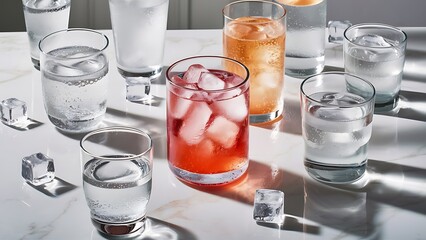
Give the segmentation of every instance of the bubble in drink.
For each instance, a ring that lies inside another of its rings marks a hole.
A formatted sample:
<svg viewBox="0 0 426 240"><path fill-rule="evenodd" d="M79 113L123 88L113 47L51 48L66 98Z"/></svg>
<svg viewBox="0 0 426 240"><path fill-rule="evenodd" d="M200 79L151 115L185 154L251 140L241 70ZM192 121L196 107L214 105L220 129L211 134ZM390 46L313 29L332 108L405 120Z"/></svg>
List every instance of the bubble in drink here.
<svg viewBox="0 0 426 240"><path fill-rule="evenodd" d="M295 76L295 77L312 75L320 72L324 69L325 53L325 38L326 16L326 0L274 0L277 2L283 4L287 11L287 29L285 69L287 75Z"/></svg>
<svg viewBox="0 0 426 240"><path fill-rule="evenodd" d="M330 92L321 92L308 96L312 99L318 99L329 106L335 106L337 107L320 107L314 104L308 107L304 122L302 129L304 133L306 150L305 153L307 163L339 167L340 166L348 168L364 166L367 159L367 146L372 130L372 112L368 115L365 114L366 110L362 106L358 107L352 107L357 103L363 103L365 99L356 95L347 93L343 94L338 94ZM337 106L353 106L350 108L338 108Z"/></svg>
<svg viewBox="0 0 426 240"><path fill-rule="evenodd" d="M234 20L225 25L224 30L224 55L230 58L235 59L243 63L250 70L250 114L267 114L281 110L283 106L283 97L282 90L284 82L284 71L283 73L284 59L285 29L280 23L267 18L255 17L242 17ZM262 84L266 81L273 82L274 87ZM228 70L234 72L233 68ZM264 75L267 71L268 75Z"/></svg>
<svg viewBox="0 0 426 240"><path fill-rule="evenodd" d="M56 49L48 54L70 59L60 64L53 60L46 60L44 68L42 70L42 84L45 101L45 105L48 116L51 121L65 131L75 132L92 130L100 123L106 110L107 88L107 80L105 77L108 72L108 64L106 56L103 54L95 55L99 50L88 47L65 47L67 48ZM73 59L74 54L81 54L83 51L87 55L93 54L95 57L88 60Z"/></svg>
<svg viewBox="0 0 426 240"><path fill-rule="evenodd" d="M39 65L39 51L38 44L41 39L47 35L54 32L68 28L69 16L71 3L70 0L23 0L23 6L26 28L30 44L31 57L35 65Z"/></svg>
<svg viewBox="0 0 426 240"><path fill-rule="evenodd" d="M91 211L92 218L102 222L123 223L137 220L145 216L146 212L146 208L149 200L152 186L152 170L147 159L142 158L132 161L111 161L94 159L87 162L84 167L83 174L83 186L87 203Z"/></svg>
<svg viewBox="0 0 426 240"><path fill-rule="evenodd" d="M352 43L345 42L345 50L344 57L345 71L370 81L374 86L376 90L376 105L392 105L399 94L403 70L405 55L404 50L398 45L399 43L378 35L368 34L351 39Z"/></svg>

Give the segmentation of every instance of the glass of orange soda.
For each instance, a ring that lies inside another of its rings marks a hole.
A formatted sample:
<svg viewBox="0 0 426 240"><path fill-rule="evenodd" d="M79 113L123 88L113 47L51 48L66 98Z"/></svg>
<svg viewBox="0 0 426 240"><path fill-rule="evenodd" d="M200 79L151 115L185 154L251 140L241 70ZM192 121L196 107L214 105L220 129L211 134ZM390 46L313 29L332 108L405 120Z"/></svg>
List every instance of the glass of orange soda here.
<svg viewBox="0 0 426 240"><path fill-rule="evenodd" d="M248 167L249 131L249 73L247 68L239 62L232 59L220 56L196 56L180 60L171 65L166 72L167 84L167 156L170 169L178 179L190 184L201 185L223 185L234 181L244 175Z"/></svg>
<svg viewBox="0 0 426 240"><path fill-rule="evenodd" d="M284 100L283 87L284 89L284 69L286 26L286 11L281 4L265 1L236 1L225 6L223 10L224 21L223 36L223 46L224 56L237 60L246 65L250 72L250 123L262 123L271 121L276 119L282 115Z"/></svg>

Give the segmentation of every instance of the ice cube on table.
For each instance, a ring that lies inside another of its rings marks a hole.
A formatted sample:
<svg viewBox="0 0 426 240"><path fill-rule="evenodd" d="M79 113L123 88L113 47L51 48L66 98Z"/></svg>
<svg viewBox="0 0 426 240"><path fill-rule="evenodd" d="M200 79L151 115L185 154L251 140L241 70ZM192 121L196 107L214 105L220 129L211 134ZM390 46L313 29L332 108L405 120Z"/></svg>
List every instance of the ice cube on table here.
<svg viewBox="0 0 426 240"><path fill-rule="evenodd" d="M283 223L284 217L284 194L282 191L270 189L258 189L255 194L254 205L253 218L258 222L262 222L279 223L277 224Z"/></svg>
<svg viewBox="0 0 426 240"><path fill-rule="evenodd" d="M194 145L199 143L203 140L206 127L212 113L212 111L207 104L203 102L194 102L192 105L192 110L184 117L182 125L179 132L179 136L189 145Z"/></svg>
<svg viewBox="0 0 426 240"><path fill-rule="evenodd" d="M371 34L367 34L354 38L352 41L353 43L361 46L370 47L392 47L392 41L385 38L379 35Z"/></svg>
<svg viewBox="0 0 426 240"><path fill-rule="evenodd" d="M13 125L25 122L28 118L27 115L27 107L25 102L15 98L8 98L10 99L3 100L0 105L0 117L3 123L7 124L8 125Z"/></svg>
<svg viewBox="0 0 426 240"><path fill-rule="evenodd" d="M329 21L328 24L328 28L329 32L328 41L331 43L343 44L344 35L344 31L351 26L352 26L352 23L346 20L344 21Z"/></svg>
<svg viewBox="0 0 426 240"><path fill-rule="evenodd" d="M207 90L219 90L224 89L226 83L214 74L209 72L202 72L200 75L199 81L198 82L198 86L200 89Z"/></svg>
<svg viewBox="0 0 426 240"><path fill-rule="evenodd" d="M212 122L207 130L207 136L214 141L218 143L222 146L227 149L232 147L235 143L239 132L239 127L233 122L221 116L217 116Z"/></svg>
<svg viewBox="0 0 426 240"><path fill-rule="evenodd" d="M47 156L42 153L35 153L35 154L22 158L22 177L28 182L36 186L44 184L49 182L53 180L55 176L55 172L53 159Z"/></svg>
<svg viewBox="0 0 426 240"><path fill-rule="evenodd" d="M131 102L135 102L144 101L148 102L152 99L152 95L150 94L151 84L150 79L148 78L139 77L131 78L133 77L130 77L126 78L126 99Z"/></svg>
<svg viewBox="0 0 426 240"><path fill-rule="evenodd" d="M198 83L199 80L201 76L201 73L206 72L208 72L208 70L201 65L199 64L193 64L193 66L192 64L184 74L183 79L183 80L188 83Z"/></svg>

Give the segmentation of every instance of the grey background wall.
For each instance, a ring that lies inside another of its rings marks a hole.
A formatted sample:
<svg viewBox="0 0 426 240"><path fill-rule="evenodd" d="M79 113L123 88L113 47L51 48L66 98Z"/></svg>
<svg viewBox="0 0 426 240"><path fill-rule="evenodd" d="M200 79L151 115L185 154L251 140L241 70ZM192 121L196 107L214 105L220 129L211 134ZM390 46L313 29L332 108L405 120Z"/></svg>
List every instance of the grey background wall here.
<svg viewBox="0 0 426 240"><path fill-rule="evenodd" d="M409 0L405 1L397 0L328 0L328 20L349 20L353 23L368 22L380 22L390 24L396 26L426 26L426 0ZM223 22L221 14L222 7L233 0L170 0L169 17L168 29L208 29L221 28ZM111 29L109 15L108 0L72 0L70 23L70 27L83 27L97 29ZM25 26L22 8L22 2L19 0L0 0L0 31L25 31Z"/></svg>

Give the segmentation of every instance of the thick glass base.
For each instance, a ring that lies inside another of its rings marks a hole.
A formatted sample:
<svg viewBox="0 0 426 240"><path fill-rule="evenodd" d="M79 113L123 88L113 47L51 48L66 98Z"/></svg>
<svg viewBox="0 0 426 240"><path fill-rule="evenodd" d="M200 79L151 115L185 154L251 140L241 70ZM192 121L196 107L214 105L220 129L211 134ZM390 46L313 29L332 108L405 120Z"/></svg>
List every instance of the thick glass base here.
<svg viewBox="0 0 426 240"><path fill-rule="evenodd" d="M177 177L181 180L190 184L203 185L221 185L230 183L236 180L242 176L246 171L248 167L249 162L247 159L247 163L243 165L240 169L238 169L228 172L213 174L202 174L190 172L176 167L170 164L169 165L170 169L174 174Z"/></svg>
<svg viewBox="0 0 426 240"><path fill-rule="evenodd" d="M275 112L263 114L250 114L249 119L250 123L255 124L265 123L270 122L278 118L282 115L282 110L280 107L280 109L275 111Z"/></svg>
<svg viewBox="0 0 426 240"><path fill-rule="evenodd" d="M397 105L399 100L399 97L397 97L385 103L376 103L375 105L374 112L376 113L380 113L387 112L391 111L396 108Z"/></svg>
<svg viewBox="0 0 426 240"><path fill-rule="evenodd" d="M95 116L91 119L81 120L76 120L60 119L50 115L48 115L48 117L52 124L61 131L63 132L70 133L84 133L89 132L98 128L99 124L103 121L105 111L102 112L102 113L97 116Z"/></svg>
<svg viewBox="0 0 426 240"><path fill-rule="evenodd" d="M131 102L137 102L147 104L151 102L153 97L150 92L151 90L151 81L161 76L162 71L162 67L158 67L156 68L152 68L152 70L147 72L129 72L122 69L118 68L119 73L125 78L126 82L126 99Z"/></svg>
<svg viewBox="0 0 426 240"><path fill-rule="evenodd" d="M324 56L308 58L309 57L302 57L286 56L285 65L285 74L296 78L305 78L312 75L318 74L322 72L324 68Z"/></svg>
<svg viewBox="0 0 426 240"><path fill-rule="evenodd" d="M34 66L34 68L37 68L35 69L40 70L40 61L39 60L32 57L31 56L31 60Z"/></svg>
<svg viewBox="0 0 426 240"><path fill-rule="evenodd" d="M305 168L310 176L315 179L322 182L338 184L349 183L353 182L361 178L364 174L366 170L366 161L365 161L359 165L353 166L334 166L319 164L308 159L305 159L304 166L305 164Z"/></svg>
<svg viewBox="0 0 426 240"><path fill-rule="evenodd" d="M99 221L95 219L91 219L93 224L100 234L103 235L109 239L122 239L133 238L141 234L145 229L145 226L146 216L135 221L126 223L110 223Z"/></svg>

